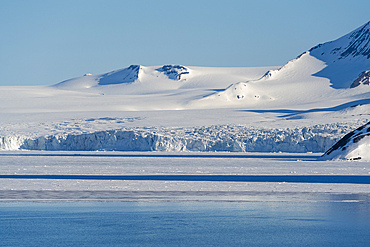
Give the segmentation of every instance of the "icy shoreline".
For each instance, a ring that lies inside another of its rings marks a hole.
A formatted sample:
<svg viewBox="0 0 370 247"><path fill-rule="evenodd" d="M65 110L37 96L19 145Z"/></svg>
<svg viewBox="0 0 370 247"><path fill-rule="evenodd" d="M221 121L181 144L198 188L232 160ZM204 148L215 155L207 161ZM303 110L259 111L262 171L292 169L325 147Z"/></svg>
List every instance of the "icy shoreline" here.
<svg viewBox="0 0 370 247"><path fill-rule="evenodd" d="M317 161L318 154L250 153L238 153L218 152L213 154L200 152L195 155L188 152L177 153L153 152L89 152L3 151L0 155L1 166L0 171L4 178L0 179L1 194L8 199L21 197L36 196L45 191L71 191L73 196L75 191L110 191L133 192L138 193L151 191L158 192L185 192L212 192L260 192L273 193L277 192L340 193L369 193L369 184L347 183L330 181L322 183L312 179L328 176L340 179L343 177L369 177L369 162ZM248 176L253 177L260 177L261 175L270 178L269 182L243 182L235 180L229 181L192 181L184 179L186 181L173 181L170 177L162 181L150 179L154 176L175 176L194 177L199 176L212 177L223 176L228 178ZM126 176L125 180L99 180L99 178L109 176ZM295 177L310 178L312 182L301 180L294 182L286 182L285 178L289 179ZM276 177L281 177L282 181L272 181ZM48 198L53 199L55 195L49 193ZM85 176L94 176L89 181ZM141 180L134 180L139 176Z"/></svg>

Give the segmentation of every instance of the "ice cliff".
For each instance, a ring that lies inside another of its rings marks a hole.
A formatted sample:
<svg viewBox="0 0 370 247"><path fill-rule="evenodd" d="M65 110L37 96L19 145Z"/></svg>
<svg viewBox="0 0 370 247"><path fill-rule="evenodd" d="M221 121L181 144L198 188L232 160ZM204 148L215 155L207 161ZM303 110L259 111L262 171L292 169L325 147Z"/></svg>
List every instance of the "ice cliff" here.
<svg viewBox="0 0 370 247"><path fill-rule="evenodd" d="M192 128L130 128L115 130L99 131L91 133L78 134L74 133L60 135L56 134L31 138L22 136L9 136L0 138L0 150L15 150L19 149L32 150L52 150L56 151L60 150L79 151L106 150L129 151L219 151L242 152L323 152L335 143L342 136L351 130L351 126L347 124L327 124L301 128L283 128L279 129L269 128L255 128L243 125L218 125L206 127Z"/></svg>

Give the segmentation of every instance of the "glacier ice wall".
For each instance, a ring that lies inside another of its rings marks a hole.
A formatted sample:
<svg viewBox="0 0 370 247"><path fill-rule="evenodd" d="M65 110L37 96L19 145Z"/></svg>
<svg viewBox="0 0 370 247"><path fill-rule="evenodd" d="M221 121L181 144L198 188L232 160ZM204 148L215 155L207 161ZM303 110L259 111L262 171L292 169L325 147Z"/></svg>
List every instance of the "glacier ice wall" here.
<svg viewBox="0 0 370 247"><path fill-rule="evenodd" d="M111 150L122 151L208 151L251 152L324 152L344 135L354 128L348 124L327 124L301 128L257 128L241 125L218 125L205 127L191 128L130 128L115 130L98 131L92 133L76 134L50 135L31 138L22 136L12 136L0 137L0 150L16 150L21 149L30 150L75 151Z"/></svg>

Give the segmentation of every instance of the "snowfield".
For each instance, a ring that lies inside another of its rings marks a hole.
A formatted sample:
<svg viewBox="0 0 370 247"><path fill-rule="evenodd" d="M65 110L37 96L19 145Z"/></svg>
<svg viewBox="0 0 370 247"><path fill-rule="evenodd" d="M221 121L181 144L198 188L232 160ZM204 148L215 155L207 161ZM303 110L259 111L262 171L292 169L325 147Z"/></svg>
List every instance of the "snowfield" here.
<svg viewBox="0 0 370 247"><path fill-rule="evenodd" d="M84 152L7 151L0 153L0 201L59 201L63 200L72 201L76 200L91 201L97 200L102 201L120 200L137 201L166 200L174 194L176 200L189 200L195 195L199 201L203 199L220 201L259 200L257 193L264 193L268 195L275 193L286 193L286 198L281 194L277 200L283 201L296 196L288 193L368 193L370 184L370 162L316 161L320 154L246 153L227 153L183 152L177 153L157 152ZM96 198L94 192L104 196L104 192L112 192L109 198ZM258 182L250 180L264 175L266 181ZM120 192L123 198L114 198L114 192ZM239 199L237 192L250 193L250 197L241 194ZM296 177L294 182L286 182L291 177ZM161 176L170 176L161 180L155 180ZM248 176L245 181L237 181L244 176ZM351 183L345 182L346 178L352 179ZM330 178L337 178L336 182L331 182ZM316 181L323 176L325 181ZM78 192L84 192L81 199ZM105 176L113 176L105 180ZM89 179L90 174L95 178ZM119 176L125 177L120 180ZM212 181L213 177L218 180Z"/></svg>

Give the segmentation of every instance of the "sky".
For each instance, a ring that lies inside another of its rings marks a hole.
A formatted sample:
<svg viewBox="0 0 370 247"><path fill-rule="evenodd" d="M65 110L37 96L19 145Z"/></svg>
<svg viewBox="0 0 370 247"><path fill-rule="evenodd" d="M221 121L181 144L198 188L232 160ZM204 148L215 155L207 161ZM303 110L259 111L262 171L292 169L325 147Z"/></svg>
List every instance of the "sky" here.
<svg viewBox="0 0 370 247"><path fill-rule="evenodd" d="M0 86L19 86L50 85L88 73L95 74L103 73L137 64L148 66L170 64L179 64L187 66L224 67L246 67L279 66L284 64L315 45L336 39L370 21L370 0L279 0L188 0L184 1L154 0L0 0Z"/></svg>

